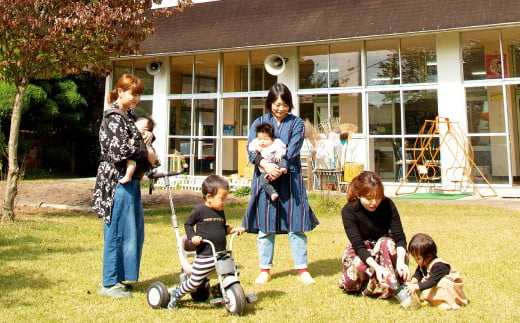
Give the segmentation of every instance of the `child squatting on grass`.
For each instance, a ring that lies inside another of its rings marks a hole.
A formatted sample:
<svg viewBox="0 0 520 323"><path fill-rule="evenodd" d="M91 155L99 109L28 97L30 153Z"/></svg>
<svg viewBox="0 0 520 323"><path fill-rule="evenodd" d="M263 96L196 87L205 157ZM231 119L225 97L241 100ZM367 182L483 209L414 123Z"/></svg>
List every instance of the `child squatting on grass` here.
<svg viewBox="0 0 520 323"><path fill-rule="evenodd" d="M217 175L211 175L206 178L202 184L202 192L205 202L194 209L186 221L184 226L187 237L196 247L196 255L192 264L192 273L189 279L183 282L176 287L170 290L171 298L167 309L174 310L177 308L179 299L189 292L196 290L215 267L212 250L210 245L206 243L201 243L203 239L209 240L214 244L216 252L226 250L226 235L237 232L242 234L245 230L239 227L234 228L226 224L226 218L223 210L229 193L229 184L225 179Z"/></svg>
<svg viewBox="0 0 520 323"><path fill-rule="evenodd" d="M409 252L415 260L418 266L411 280L406 287L408 293L412 294L420 290L420 299L427 304L441 308L446 310L457 309L461 306L467 305L468 301L463 290L463 281L459 272L443 260L437 257L437 248L433 239L428 234L418 233L411 238L408 248Z"/></svg>
<svg viewBox="0 0 520 323"><path fill-rule="evenodd" d="M274 128L268 123L258 124L256 128L256 138L249 144L248 149L251 153L258 153L267 161L276 164L279 168L282 174L287 174L287 161L282 157L285 157L287 149L285 144L279 139L274 137ZM270 197L272 201L275 201L279 196L278 192L270 182L264 168L259 165L259 169L262 174L261 181L262 188Z"/></svg>

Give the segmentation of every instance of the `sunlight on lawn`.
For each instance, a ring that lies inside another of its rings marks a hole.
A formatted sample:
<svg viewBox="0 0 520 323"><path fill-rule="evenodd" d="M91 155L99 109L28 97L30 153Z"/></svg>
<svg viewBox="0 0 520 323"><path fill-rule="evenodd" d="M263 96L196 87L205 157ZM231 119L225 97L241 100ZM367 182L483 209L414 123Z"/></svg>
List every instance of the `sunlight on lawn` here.
<svg viewBox="0 0 520 323"><path fill-rule="evenodd" d="M465 279L465 291L470 301L469 306L458 311L445 312L429 307L410 311L401 308L397 303L344 294L336 285L342 269L340 259L343 249L348 242L343 229L340 213L344 198L311 196L310 201L321 223L314 231L309 233L309 268L317 283L311 286L303 286L296 278L287 237L280 234L277 238L272 281L264 285L252 284L258 273L256 235L246 234L236 239L234 257L241 270L241 283L246 293L257 293L258 303L246 305L246 314L239 321L255 322L352 321L389 321L420 322L459 321L512 322L520 319L518 304L518 260L520 256L517 239L520 226L520 213L502 209L478 206L458 205L456 201L448 204L412 203L400 200L396 201L408 239L416 232L430 233L438 244L439 256L457 268ZM101 278L102 244L102 223L94 213L79 214L58 211L41 214L20 214L15 222L1 224L0 249L0 321L75 321L79 322L124 321L144 322L151 321L212 321L230 318L224 308L204 303L194 303L189 296L184 297L178 311L153 310L146 303L146 290L153 281L161 281L171 288L177 283L180 269L169 209L154 209L145 213L146 234L140 281L136 284L132 299L114 300L96 295ZM235 226L240 224L246 203L236 203L225 208L228 222ZM190 214L192 206L176 207L180 224ZM411 270L416 268L412 261Z"/></svg>

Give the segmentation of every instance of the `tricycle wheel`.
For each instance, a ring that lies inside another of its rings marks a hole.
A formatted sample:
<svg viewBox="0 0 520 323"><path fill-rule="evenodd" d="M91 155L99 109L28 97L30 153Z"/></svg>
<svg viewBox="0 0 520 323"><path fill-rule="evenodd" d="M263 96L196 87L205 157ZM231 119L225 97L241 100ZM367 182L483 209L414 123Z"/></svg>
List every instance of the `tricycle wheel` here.
<svg viewBox="0 0 520 323"><path fill-rule="evenodd" d="M243 314L245 308L246 300L245 294L241 285L237 282L225 288L226 298L227 296L228 301L225 305L226 309L230 314L235 315L239 315L239 316Z"/></svg>
<svg viewBox="0 0 520 323"><path fill-rule="evenodd" d="M191 296L194 302L203 302L207 301L210 295L210 283L208 279L206 278L200 286L194 291L190 293Z"/></svg>
<svg viewBox="0 0 520 323"><path fill-rule="evenodd" d="M166 308L168 304L170 299L170 295L167 288L162 282L157 281L152 283L149 287L147 291L147 301L150 307L155 309Z"/></svg>

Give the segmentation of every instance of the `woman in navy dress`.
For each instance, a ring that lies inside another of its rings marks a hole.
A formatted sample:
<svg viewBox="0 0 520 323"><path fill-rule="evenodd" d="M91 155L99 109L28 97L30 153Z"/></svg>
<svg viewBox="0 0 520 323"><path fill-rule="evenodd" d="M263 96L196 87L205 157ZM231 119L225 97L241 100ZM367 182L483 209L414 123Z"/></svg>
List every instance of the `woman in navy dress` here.
<svg viewBox="0 0 520 323"><path fill-rule="evenodd" d="M256 128L258 124L268 123L273 127L275 136L287 145L287 152L285 158L288 165L288 172L283 175L276 164L268 162L257 153L248 152L249 162L256 164L251 190L251 198L242 224L248 232L259 233L257 238L260 268L261 272L255 282L260 284L268 282L271 278L270 272L273 262L275 234L288 234L295 267L298 271L298 279L305 284L313 284L314 280L307 270L307 237L305 233L315 228L319 222L310 207L308 202L305 185L301 171L300 151L302 147L305 135L304 123L302 119L290 113L293 107L291 91L283 84L277 83L270 89L266 101L266 114L256 119L251 126L249 137L249 143L256 138ZM272 201L267 193L262 189L261 176L267 176L279 194L279 198ZM263 166L265 173L259 171L258 166Z"/></svg>

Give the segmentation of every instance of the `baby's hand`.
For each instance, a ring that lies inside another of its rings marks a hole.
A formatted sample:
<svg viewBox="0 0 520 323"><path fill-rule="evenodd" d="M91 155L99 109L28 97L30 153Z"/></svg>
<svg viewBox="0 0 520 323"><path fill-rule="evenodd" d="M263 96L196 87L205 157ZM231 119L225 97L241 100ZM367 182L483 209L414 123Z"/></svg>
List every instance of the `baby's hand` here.
<svg viewBox="0 0 520 323"><path fill-rule="evenodd" d="M202 241L203 240L202 237L198 236L193 236L191 240L191 242L195 245L199 245Z"/></svg>

